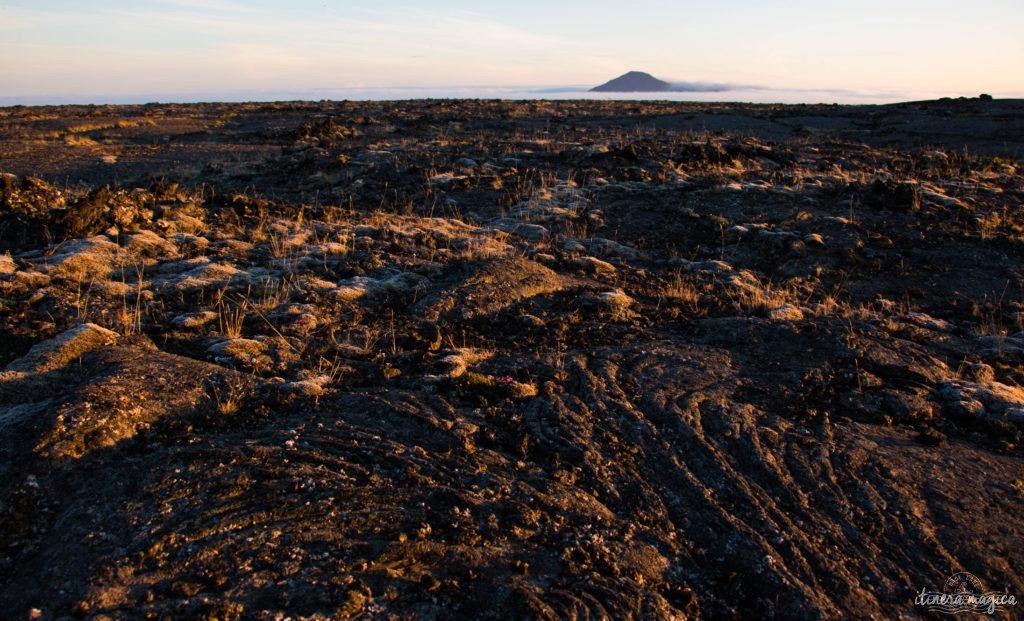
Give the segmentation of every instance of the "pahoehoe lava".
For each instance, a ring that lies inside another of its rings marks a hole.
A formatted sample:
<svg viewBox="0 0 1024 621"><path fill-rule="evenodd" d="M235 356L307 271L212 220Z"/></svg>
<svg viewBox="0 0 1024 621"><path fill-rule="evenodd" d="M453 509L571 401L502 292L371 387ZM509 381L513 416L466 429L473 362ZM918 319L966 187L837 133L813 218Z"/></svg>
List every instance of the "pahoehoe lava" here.
<svg viewBox="0 0 1024 621"><path fill-rule="evenodd" d="M888 618L927 613L913 599L965 570L991 590L1024 596L1024 233L1021 102L978 98L873 106L796 106L662 102L424 101L0 108L0 609L14 618L576 618Z"/></svg>

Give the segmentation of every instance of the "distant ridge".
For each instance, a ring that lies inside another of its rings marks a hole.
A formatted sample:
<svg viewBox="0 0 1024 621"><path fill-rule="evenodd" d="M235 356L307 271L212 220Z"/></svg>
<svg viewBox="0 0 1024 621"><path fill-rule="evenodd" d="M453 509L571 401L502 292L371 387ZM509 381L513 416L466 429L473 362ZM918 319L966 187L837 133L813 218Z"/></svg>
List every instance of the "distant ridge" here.
<svg viewBox="0 0 1024 621"><path fill-rule="evenodd" d="M646 72L631 71L623 75L603 84L590 89L590 92L662 92L671 90L671 84L656 78Z"/></svg>

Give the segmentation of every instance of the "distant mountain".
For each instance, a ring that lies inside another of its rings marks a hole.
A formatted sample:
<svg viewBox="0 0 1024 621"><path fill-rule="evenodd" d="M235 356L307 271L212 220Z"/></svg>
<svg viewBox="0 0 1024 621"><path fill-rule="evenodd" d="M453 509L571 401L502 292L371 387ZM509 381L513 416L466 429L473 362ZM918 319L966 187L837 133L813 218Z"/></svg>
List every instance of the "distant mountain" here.
<svg viewBox="0 0 1024 621"><path fill-rule="evenodd" d="M590 89L591 92L662 92L671 90L671 84L656 78L645 72L631 71L602 85Z"/></svg>

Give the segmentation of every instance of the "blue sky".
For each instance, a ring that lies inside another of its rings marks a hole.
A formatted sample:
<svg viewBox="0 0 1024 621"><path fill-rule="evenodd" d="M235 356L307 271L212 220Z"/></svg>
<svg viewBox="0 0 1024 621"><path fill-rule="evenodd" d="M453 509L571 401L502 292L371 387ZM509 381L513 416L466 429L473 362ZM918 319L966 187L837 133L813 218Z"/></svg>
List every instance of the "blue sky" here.
<svg viewBox="0 0 1024 621"><path fill-rule="evenodd" d="M1024 35L1024 3L1020 0L975 0L970 3L936 0L880 1L730 0L690 2L545 2L537 0L421 3L385 0L377 2L176 0L124 2L0 1L0 95L17 96L63 93L122 95L156 93L370 87L595 85L632 69L644 70L666 80L721 82L807 89L854 89L1024 96Z"/></svg>

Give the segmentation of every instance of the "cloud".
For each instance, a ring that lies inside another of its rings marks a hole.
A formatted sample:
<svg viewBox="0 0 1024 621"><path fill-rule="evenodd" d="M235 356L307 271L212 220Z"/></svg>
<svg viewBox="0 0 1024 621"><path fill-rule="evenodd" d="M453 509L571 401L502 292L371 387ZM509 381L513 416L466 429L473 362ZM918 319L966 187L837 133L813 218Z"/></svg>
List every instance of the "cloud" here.
<svg viewBox="0 0 1024 621"><path fill-rule="evenodd" d="M764 87L752 86L744 86L731 84L704 82L676 82L670 84L668 90L672 92L693 92L697 93L704 92L727 92L737 90L758 90Z"/></svg>
<svg viewBox="0 0 1024 621"><path fill-rule="evenodd" d="M211 11L237 13L251 13L260 11L258 8L248 5L220 0L157 0L159 4L169 5L174 6L205 11Z"/></svg>
<svg viewBox="0 0 1024 621"><path fill-rule="evenodd" d="M145 3L70 7L3 7L0 17L5 40L0 45L14 54L0 64L0 78L9 94L46 92L56 81L90 84L99 92L133 92L154 73L163 73L168 90L225 83L226 88L289 88L351 84L414 86L465 84L531 84L587 80L586 72L613 65L614 59L592 56L592 43L503 23L489 16L466 11L439 11L423 8L404 11L333 6L300 6L286 12L245 6L232 0L161 0ZM149 70L132 61L141 57L149 64ZM141 75L138 81L131 77L133 70Z"/></svg>
<svg viewBox="0 0 1024 621"><path fill-rule="evenodd" d="M35 12L27 10L14 6L4 6L0 5L0 31L14 31L30 29L38 24L38 20L34 19Z"/></svg>

